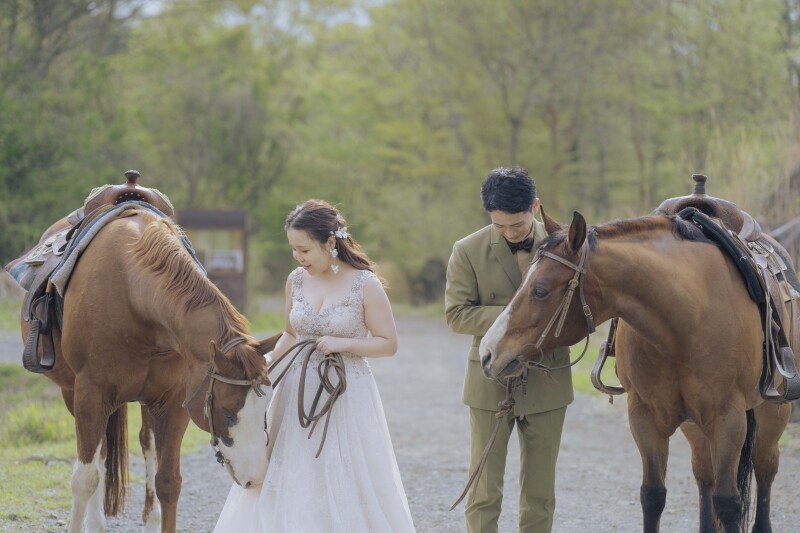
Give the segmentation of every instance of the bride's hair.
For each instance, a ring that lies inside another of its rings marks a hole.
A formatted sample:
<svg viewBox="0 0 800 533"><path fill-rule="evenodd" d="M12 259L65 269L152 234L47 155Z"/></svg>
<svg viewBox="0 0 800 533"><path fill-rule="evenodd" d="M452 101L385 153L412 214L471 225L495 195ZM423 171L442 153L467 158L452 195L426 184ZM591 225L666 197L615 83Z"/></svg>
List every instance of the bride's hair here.
<svg viewBox="0 0 800 533"><path fill-rule="evenodd" d="M297 207L288 214L285 223L284 229L288 231L289 229L304 230L313 238L324 245L328 240L330 236L334 236L336 248L338 252L338 259L358 270L368 270L376 274L381 283L385 286L386 282L381 276L376 273L376 266L363 249L347 232L347 222L334 206L324 200L310 199Z"/></svg>

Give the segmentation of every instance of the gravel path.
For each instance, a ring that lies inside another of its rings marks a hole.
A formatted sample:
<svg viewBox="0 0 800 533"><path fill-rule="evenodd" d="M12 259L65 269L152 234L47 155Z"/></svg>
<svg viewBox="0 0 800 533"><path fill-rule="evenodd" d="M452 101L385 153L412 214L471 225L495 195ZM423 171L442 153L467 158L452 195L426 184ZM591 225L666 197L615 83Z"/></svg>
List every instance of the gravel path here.
<svg viewBox="0 0 800 533"><path fill-rule="evenodd" d="M463 532L463 504L452 513L447 510L460 492L467 478L469 436L467 408L459 401L469 337L452 334L440 319L400 318L398 323L401 345L396 357L371 362L381 394L415 525L421 533ZM628 428L624 400L610 405L605 397L582 395L568 409L558 470L555 533L630 532L642 530L639 497L641 462ZM216 463L210 449L183 458L183 489L179 505L178 531L210 532L232 482ZM688 445L680 433L671 440L667 504L662 521L661 533L683 533L697 530L696 491L690 467ZM800 427L796 423L789 427L794 438L782 448L781 468L773 488L773 527L776 532L797 531L796 511L800 503L800 489L791 483L794 473L800 471ZM516 439L511 439L506 476L507 497L500 522L500 532L516 531L519 460ZM124 516L109 520L109 531L140 532L139 518L143 500L143 487L139 482L131 487L132 498ZM14 336L0 333L0 362L18 362L22 343ZM144 476L143 464L135 458L130 470L139 478Z"/></svg>

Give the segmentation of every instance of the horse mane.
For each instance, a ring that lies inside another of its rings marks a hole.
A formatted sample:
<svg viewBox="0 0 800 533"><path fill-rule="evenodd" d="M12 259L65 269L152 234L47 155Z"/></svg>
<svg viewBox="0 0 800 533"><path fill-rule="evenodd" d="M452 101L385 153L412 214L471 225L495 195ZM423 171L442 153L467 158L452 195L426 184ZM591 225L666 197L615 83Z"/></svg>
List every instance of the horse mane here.
<svg viewBox="0 0 800 533"><path fill-rule="evenodd" d="M165 218L159 218L147 224L140 238L132 247L133 257L143 269L156 274L162 285L163 292L175 301L183 303L183 309L185 313L208 306L216 306L218 310L219 328L221 332L218 347L237 337L244 337L247 341L239 345L230 352L229 360L243 370L248 379L254 379L264 371L263 358L257 351L258 342L249 335L249 322L205 275L185 248L179 237L181 231L177 225Z"/></svg>
<svg viewBox="0 0 800 533"><path fill-rule="evenodd" d="M615 220L604 224L588 227L588 240L590 249L594 249L597 245L597 238L612 238L660 230L670 230L677 239L714 244L698 227L675 215L669 216L647 216L635 218ZM542 243L542 248L550 250L567 240L567 231L561 231L550 235Z"/></svg>
<svg viewBox="0 0 800 533"><path fill-rule="evenodd" d="M597 236L601 238L612 238L626 235L659 230L670 230L677 239L714 244L702 231L699 227L675 215L669 216L647 216L630 219L616 220L596 227Z"/></svg>

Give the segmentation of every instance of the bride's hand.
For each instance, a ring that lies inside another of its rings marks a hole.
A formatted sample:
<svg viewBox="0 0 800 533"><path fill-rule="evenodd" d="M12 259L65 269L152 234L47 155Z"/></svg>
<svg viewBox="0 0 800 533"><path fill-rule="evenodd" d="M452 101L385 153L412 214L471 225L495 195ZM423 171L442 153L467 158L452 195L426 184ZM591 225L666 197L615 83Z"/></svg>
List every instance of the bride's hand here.
<svg viewBox="0 0 800 533"><path fill-rule="evenodd" d="M345 338L329 336L323 336L318 339L316 343L316 349L326 356L331 353L348 351L348 343L349 339Z"/></svg>

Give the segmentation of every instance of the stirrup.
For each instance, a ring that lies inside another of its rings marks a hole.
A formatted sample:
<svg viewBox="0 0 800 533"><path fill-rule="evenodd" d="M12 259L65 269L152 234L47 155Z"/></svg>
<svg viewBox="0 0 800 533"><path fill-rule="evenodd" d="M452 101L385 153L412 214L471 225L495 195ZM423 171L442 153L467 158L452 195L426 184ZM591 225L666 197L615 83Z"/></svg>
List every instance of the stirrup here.
<svg viewBox="0 0 800 533"><path fill-rule="evenodd" d="M54 366L54 350L52 337L49 337L50 347L46 341L42 346L42 357L41 362L38 358L38 353L39 339L42 322L36 318L30 321L31 326L25 344L22 358L24 368L35 373L45 373L51 370Z"/></svg>
<svg viewBox="0 0 800 533"><path fill-rule="evenodd" d="M619 395L625 393L625 389L618 386L608 386L603 383L601 377L601 373L605 363L609 355L609 345L608 341L604 341L602 344L596 361L591 372L590 377L592 383L595 388L601 392L611 395Z"/></svg>

